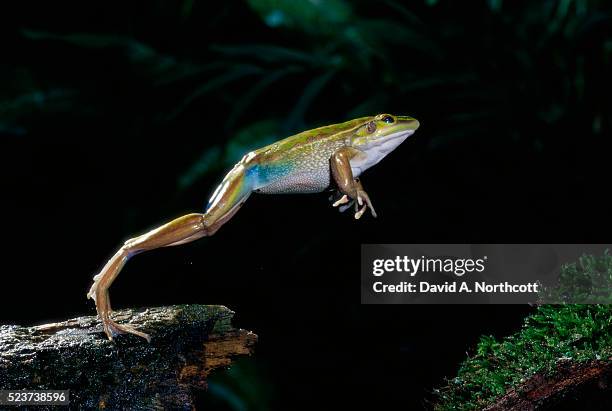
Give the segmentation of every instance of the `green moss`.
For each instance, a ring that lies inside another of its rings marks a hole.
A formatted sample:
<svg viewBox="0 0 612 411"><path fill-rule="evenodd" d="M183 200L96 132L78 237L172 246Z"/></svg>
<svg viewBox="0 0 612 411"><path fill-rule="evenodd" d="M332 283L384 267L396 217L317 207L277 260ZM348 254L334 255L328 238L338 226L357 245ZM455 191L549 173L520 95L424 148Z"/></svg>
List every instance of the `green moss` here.
<svg viewBox="0 0 612 411"><path fill-rule="evenodd" d="M562 267L558 283L550 287L542 286L539 294L539 298L542 303L564 303L569 302L576 303L599 304L612 304L612 257L607 249L602 256L597 257L590 255L582 256L577 263L568 264Z"/></svg>
<svg viewBox="0 0 612 411"><path fill-rule="evenodd" d="M545 305L537 307L534 313L528 316L521 331L500 340L490 336L483 336L477 346L475 355L465 360L460 367L457 377L448 381L446 386L435 390L437 401L435 408L439 410L467 410L480 409L536 373L551 373L559 360L570 359L578 362L612 357L612 306L606 305ZM612 259L607 252L601 257L584 256L576 263L562 267L561 283L580 282L586 278L612 272ZM578 275L573 281L571 275Z"/></svg>

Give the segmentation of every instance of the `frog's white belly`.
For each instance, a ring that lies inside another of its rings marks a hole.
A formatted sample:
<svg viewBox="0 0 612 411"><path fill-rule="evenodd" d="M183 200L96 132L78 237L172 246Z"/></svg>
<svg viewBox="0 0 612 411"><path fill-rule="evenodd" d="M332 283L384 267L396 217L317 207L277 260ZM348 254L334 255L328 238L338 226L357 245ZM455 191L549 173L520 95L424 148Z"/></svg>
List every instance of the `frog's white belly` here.
<svg viewBox="0 0 612 411"><path fill-rule="evenodd" d="M324 191L330 186L330 173L329 166L322 167L314 168L304 171L289 173L283 176L271 180L264 185L257 187L255 191L259 193L270 194L282 194L315 193Z"/></svg>

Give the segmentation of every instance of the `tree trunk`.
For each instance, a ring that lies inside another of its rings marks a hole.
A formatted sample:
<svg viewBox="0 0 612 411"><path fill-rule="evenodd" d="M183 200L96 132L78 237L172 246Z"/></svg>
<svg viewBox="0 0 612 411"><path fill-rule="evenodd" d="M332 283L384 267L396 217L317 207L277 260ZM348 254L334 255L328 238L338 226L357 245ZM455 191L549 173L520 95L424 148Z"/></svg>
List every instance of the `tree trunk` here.
<svg viewBox="0 0 612 411"><path fill-rule="evenodd" d="M152 343L131 334L119 335L112 343L104 335L100 321L94 316L80 317L62 322L30 327L10 325L0 326L0 389L70 390L70 408L147 409L193 409L193 389L206 388L207 377L213 369L228 366L235 355L250 355L258 336L248 331L233 328L231 324L232 311L222 306L181 305L133 310L116 311L113 318L119 322L130 324L151 335Z"/></svg>

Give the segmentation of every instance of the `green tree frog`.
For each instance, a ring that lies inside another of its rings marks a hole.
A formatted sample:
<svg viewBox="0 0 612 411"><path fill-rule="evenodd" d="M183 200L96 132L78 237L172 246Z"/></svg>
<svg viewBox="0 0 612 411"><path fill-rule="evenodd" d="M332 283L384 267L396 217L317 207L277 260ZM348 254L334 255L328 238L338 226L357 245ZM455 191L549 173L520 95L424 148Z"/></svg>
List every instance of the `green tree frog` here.
<svg viewBox="0 0 612 411"><path fill-rule="evenodd" d="M109 288L128 259L136 254L162 247L173 246L190 242L205 236L211 236L236 213L252 193L278 194L283 193L319 193L333 186L337 193L332 205L344 211L354 205L355 219L359 219L368 208L376 218L374 207L359 178L362 173L379 162L418 129L420 123L412 117L380 114L302 132L246 154L228 173L213 193L204 212L184 215L144 234L126 241L93 279L93 284L87 295L95 301L97 312L103 324L104 331L109 339L120 333L131 333L150 340L150 336L129 326L119 324L111 319Z"/></svg>

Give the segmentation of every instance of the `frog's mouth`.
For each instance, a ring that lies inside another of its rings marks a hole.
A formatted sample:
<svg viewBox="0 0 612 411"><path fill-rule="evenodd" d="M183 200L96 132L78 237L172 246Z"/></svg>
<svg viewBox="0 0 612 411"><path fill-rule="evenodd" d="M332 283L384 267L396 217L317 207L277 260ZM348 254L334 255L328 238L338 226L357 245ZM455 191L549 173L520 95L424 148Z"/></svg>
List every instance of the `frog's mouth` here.
<svg viewBox="0 0 612 411"><path fill-rule="evenodd" d="M393 150L407 138L413 134L414 134L415 130L403 130L385 136L380 138L376 139L369 144L367 148L368 150L374 148L383 154L387 154Z"/></svg>

